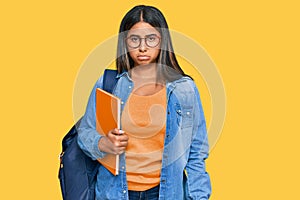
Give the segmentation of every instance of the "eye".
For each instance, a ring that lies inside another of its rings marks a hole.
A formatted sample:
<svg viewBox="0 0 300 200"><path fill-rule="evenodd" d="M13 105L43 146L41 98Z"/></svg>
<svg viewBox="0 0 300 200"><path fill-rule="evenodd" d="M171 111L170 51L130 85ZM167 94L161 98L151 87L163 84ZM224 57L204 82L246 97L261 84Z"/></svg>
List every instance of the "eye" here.
<svg viewBox="0 0 300 200"><path fill-rule="evenodd" d="M135 36L131 36L130 39L131 42L139 42L139 37Z"/></svg>
<svg viewBox="0 0 300 200"><path fill-rule="evenodd" d="M146 39L150 42L156 41L155 40L158 38L156 36L151 36Z"/></svg>

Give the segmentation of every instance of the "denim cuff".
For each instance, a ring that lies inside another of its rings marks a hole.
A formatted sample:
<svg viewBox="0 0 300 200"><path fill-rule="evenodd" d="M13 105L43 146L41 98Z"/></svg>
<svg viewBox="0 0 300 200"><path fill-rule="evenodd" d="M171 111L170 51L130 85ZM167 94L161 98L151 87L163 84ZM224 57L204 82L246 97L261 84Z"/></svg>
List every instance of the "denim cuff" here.
<svg viewBox="0 0 300 200"><path fill-rule="evenodd" d="M99 141L103 136L100 135L100 133L97 137L96 135L95 141L93 145L93 153L96 159L103 158L107 153L100 150L99 147Z"/></svg>

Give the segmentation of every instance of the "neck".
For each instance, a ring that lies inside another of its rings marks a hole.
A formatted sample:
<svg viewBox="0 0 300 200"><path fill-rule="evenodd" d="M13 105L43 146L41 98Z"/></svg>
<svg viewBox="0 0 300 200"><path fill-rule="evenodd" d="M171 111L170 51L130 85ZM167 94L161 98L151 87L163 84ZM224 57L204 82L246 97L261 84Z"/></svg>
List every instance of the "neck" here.
<svg viewBox="0 0 300 200"><path fill-rule="evenodd" d="M151 78L156 77L156 72L157 74L156 67L156 63L152 63L147 65L143 65L135 66L136 67L132 68L132 72L134 76L137 76L141 78Z"/></svg>

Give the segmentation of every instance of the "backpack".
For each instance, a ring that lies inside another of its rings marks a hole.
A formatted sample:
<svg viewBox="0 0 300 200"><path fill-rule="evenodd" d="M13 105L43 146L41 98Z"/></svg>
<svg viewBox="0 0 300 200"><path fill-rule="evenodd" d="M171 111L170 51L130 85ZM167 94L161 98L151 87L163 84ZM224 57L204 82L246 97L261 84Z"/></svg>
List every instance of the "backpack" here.
<svg viewBox="0 0 300 200"><path fill-rule="evenodd" d="M77 143L78 133L76 127L80 125L80 119L69 131L64 137L62 141L62 151L60 155L60 164L59 173L58 177L60 181L60 184L63 200L95 200L95 186L99 164L98 160L93 160L84 153L80 148ZM113 89L117 82L117 77L116 79L117 71L113 70L106 69L104 72L103 83L103 89L111 94Z"/></svg>

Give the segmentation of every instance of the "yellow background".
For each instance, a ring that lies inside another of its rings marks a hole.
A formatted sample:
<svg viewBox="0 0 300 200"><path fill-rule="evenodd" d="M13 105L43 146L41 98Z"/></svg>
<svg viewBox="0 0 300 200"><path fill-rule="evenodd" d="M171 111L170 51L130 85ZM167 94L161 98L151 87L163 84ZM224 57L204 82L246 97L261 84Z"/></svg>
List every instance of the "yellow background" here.
<svg viewBox="0 0 300 200"><path fill-rule="evenodd" d="M161 9L166 17L170 27L191 37L204 47L217 65L224 82L227 98L227 113L223 131L207 162L207 169L211 176L213 189L212 200L279 199L299 199L300 166L299 161L299 66L299 49L300 45L299 34L299 6L296 0L276 1L240 1L236 0L218 1L189 0L183 1L134 1L130 0L108 1L29 1L0 2L0 46L1 50L0 54L1 128L0 150L1 154L1 187L0 199L61 199L59 184L57 176L59 164L58 158L61 148L61 139L73 124L72 95L74 83L81 64L87 56L98 44L117 33L120 22L125 13L133 6L141 3L154 5Z"/></svg>

